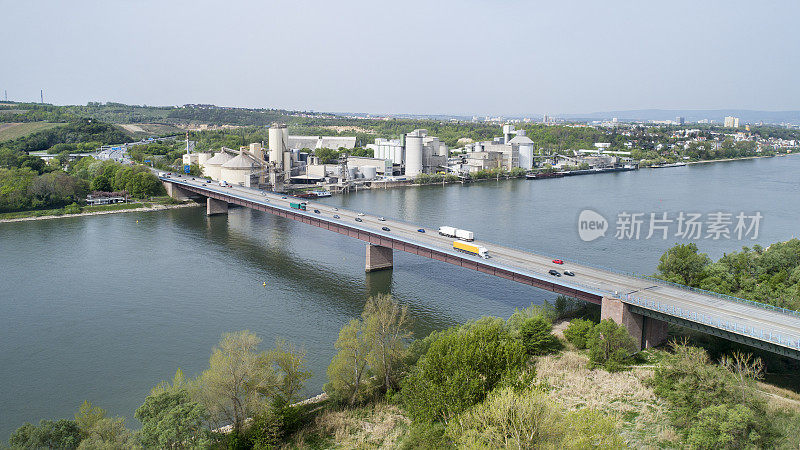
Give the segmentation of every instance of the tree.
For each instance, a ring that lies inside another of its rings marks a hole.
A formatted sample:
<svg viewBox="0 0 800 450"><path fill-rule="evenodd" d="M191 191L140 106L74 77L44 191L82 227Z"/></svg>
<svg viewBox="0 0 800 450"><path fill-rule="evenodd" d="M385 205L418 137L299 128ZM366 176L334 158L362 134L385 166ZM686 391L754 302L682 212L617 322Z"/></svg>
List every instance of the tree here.
<svg viewBox="0 0 800 450"><path fill-rule="evenodd" d="M139 172L132 176L130 180L126 185L127 190L133 197L144 198L150 196L163 194L164 188L160 181L154 174L147 172Z"/></svg>
<svg viewBox="0 0 800 450"><path fill-rule="evenodd" d="M520 327L520 336L528 354L533 355L544 355L558 351L562 347L561 343L556 336L552 334L552 324L548 319L540 315L538 316L529 318L524 321Z"/></svg>
<svg viewBox="0 0 800 450"><path fill-rule="evenodd" d="M587 348L589 336L594 327L594 323L588 320L582 319L573 319L564 331L564 337L578 349L583 349Z"/></svg>
<svg viewBox="0 0 800 450"><path fill-rule="evenodd" d="M267 357L272 364L277 368L276 372L277 376L276 392L275 396L281 406L287 406L292 404L296 399L305 381L309 379L312 375L311 371L307 368L305 361L306 351L303 349L299 349L290 343L282 339L277 339L275 347L267 353Z"/></svg>
<svg viewBox="0 0 800 450"><path fill-rule="evenodd" d="M612 319L605 319L595 326L589 336L587 344L589 349L590 357L590 361L595 365L604 366L607 370L612 371L618 370L625 364L627 360L637 349L636 345L632 337L624 327L617 324Z"/></svg>
<svg viewBox="0 0 800 450"><path fill-rule="evenodd" d="M688 244L678 244L671 248L661 256L658 268L661 278L684 285L697 287L704 276L704 272L711 261L707 254L702 253L698 253L698 248L696 244L692 243Z"/></svg>
<svg viewBox="0 0 800 450"><path fill-rule="evenodd" d="M402 394L411 416L416 420L427 422L440 421L447 422L471 406L483 400L486 396L504 376L510 377L522 368L527 358L525 349L520 339L514 338L503 320L495 318L484 318L475 322L437 334L427 351L402 383Z"/></svg>
<svg viewBox="0 0 800 450"><path fill-rule="evenodd" d="M763 448L762 436L757 431L758 425L754 411L743 405L733 405L723 404L705 408L698 412L697 419L690 428L687 437L687 442L692 448L709 450L721 448L730 449Z"/></svg>
<svg viewBox="0 0 800 450"><path fill-rule="evenodd" d="M364 332L362 322L358 319L353 319L340 330L339 336L334 346L338 351L332 360L327 370L328 381L325 390L328 394L339 400L345 400L353 404L363 399L367 372L367 355L369 351L369 345Z"/></svg>
<svg viewBox="0 0 800 450"><path fill-rule="evenodd" d="M368 363L382 390L396 389L399 385L399 376L400 364L407 356L407 341L411 338L412 334L410 330L411 320L407 313L407 306L401 306L388 294L379 294L368 299L362 315L363 319L365 337L370 347L367 356Z"/></svg>
<svg viewBox="0 0 800 450"><path fill-rule="evenodd" d="M144 404L136 410L135 417L143 424L138 436L142 445L148 448L202 448L207 442L207 431L203 425L206 418L205 408L198 403L190 400L188 392L183 388L176 391L165 391L149 395L145 400Z"/></svg>
<svg viewBox="0 0 800 450"><path fill-rule="evenodd" d="M38 426L34 426L29 423L25 424L14 432L9 439L9 443L12 448L37 449L41 448L58 449L76 449L80 443L82 439L81 431L74 420L61 419L56 421L46 420L42 420Z"/></svg>
<svg viewBox="0 0 800 450"><path fill-rule="evenodd" d="M246 418L252 416L266 407L266 401L275 391L276 377L266 352L259 352L258 347L262 340L253 333L245 330L240 332L224 334L218 346L214 348L210 360L210 367L201 374L197 381L197 397L209 413L212 421L218 423L225 421L231 423L236 434L241 432Z"/></svg>

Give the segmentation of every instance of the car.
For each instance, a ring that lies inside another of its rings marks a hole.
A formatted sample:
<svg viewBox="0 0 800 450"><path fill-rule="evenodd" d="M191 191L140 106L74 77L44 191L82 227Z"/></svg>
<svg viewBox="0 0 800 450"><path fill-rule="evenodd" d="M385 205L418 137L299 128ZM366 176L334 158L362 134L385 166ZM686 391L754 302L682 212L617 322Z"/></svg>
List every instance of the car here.
<svg viewBox="0 0 800 450"><path fill-rule="evenodd" d="M213 182L212 181L211 179L208 179L204 182L209 183Z"/></svg>
<svg viewBox="0 0 800 450"><path fill-rule="evenodd" d="M191 178L193 179L191 180L196 181L196 178L194 177Z"/></svg>
<svg viewBox="0 0 800 450"><path fill-rule="evenodd" d="M320 214L320 210L316 209L314 209L314 213Z"/></svg>
<svg viewBox="0 0 800 450"><path fill-rule="evenodd" d="M360 211L357 215L361 217L365 216L365 214L361 212Z"/></svg>
<svg viewBox="0 0 800 450"><path fill-rule="evenodd" d="M549 274L555 276L559 277L562 275L559 272L553 269L551 269L550 271L549 269Z"/></svg>
<svg viewBox="0 0 800 450"><path fill-rule="evenodd" d="M166 177L164 178L170 178L170 175L166 174L162 176Z"/></svg>
<svg viewBox="0 0 800 450"><path fill-rule="evenodd" d="M170 172L166 174L168 175L168 176L173 174Z"/></svg>
<svg viewBox="0 0 800 450"><path fill-rule="evenodd" d="M385 226L384 225L381 229L384 231L390 231L390 228Z"/></svg>
<svg viewBox="0 0 800 450"><path fill-rule="evenodd" d="M334 211L338 211L339 209L336 207L333 208Z"/></svg>
<svg viewBox="0 0 800 450"><path fill-rule="evenodd" d="M563 260L557 259L555 259L551 261L553 262L553 263L561 265L564 264Z"/></svg>
<svg viewBox="0 0 800 450"><path fill-rule="evenodd" d="M355 220L355 221L359 222L363 222L363 221L360 217L356 217Z"/></svg>
<svg viewBox="0 0 800 450"><path fill-rule="evenodd" d="M571 276L575 276L574 272L567 270L566 269L563 273L564 275Z"/></svg>
<svg viewBox="0 0 800 450"><path fill-rule="evenodd" d="M284 199L287 199L287 196L283 196L280 198Z"/></svg>
<svg viewBox="0 0 800 450"><path fill-rule="evenodd" d="M338 215L333 215L333 218L336 219L340 219L340 216Z"/></svg>
<svg viewBox="0 0 800 450"><path fill-rule="evenodd" d="M383 217L379 217L378 220L381 221L385 221L387 220Z"/></svg>
<svg viewBox="0 0 800 450"><path fill-rule="evenodd" d="M419 233L425 233L425 230L422 228L421 228L417 230Z"/></svg>

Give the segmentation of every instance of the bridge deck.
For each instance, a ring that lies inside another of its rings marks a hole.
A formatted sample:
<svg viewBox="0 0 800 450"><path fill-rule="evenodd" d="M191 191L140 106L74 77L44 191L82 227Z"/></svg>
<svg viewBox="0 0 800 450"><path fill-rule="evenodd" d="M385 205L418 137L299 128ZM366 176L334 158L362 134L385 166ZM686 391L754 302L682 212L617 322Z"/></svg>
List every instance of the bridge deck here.
<svg viewBox="0 0 800 450"><path fill-rule="evenodd" d="M700 326L763 343L762 347L800 359L800 314L791 314L761 307L754 304L729 300L705 293L693 291L655 280L620 273L587 265L564 261L564 265L558 266L552 263L552 258L527 251L498 245L478 240L473 243L486 247L491 257L486 259L454 251L452 247L453 239L438 235L438 231L388 218L379 222L378 217L367 214L360 216L361 222L355 221L359 213L304 199L308 206L307 212L290 208L288 203L299 199L237 186L228 188L183 178L161 178L198 194L285 217L369 242L464 267L599 304L603 296L619 296L623 301L643 310L651 311L653 316L675 317L674 323L695 323ZM573 271L575 276L558 278L547 274L552 268ZM425 234L417 231L421 228L425 229ZM381 230L385 225L390 231Z"/></svg>

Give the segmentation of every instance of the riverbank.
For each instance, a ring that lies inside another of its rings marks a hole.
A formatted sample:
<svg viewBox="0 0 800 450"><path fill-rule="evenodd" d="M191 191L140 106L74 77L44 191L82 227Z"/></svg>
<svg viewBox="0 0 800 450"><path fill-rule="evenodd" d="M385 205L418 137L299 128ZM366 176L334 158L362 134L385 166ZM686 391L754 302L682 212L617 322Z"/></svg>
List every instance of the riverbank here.
<svg viewBox="0 0 800 450"><path fill-rule="evenodd" d="M138 203L123 204L129 208L94 211L88 211L71 214L56 214L37 216L34 215L23 217L6 218L0 219L0 223L5 223L44 220L73 217L102 215L137 211L138 212L161 211L169 209L203 206L200 203L193 203L170 204ZM35 213L35 211L30 211L30 213Z"/></svg>

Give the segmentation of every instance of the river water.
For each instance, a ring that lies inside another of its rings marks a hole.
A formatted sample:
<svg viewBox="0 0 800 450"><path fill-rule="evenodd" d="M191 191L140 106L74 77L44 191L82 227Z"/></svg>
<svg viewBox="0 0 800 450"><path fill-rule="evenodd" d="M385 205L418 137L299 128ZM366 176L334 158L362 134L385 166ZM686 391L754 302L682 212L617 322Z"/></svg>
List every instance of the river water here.
<svg viewBox="0 0 800 450"><path fill-rule="evenodd" d="M313 374L305 394L318 394L325 381L325 369L334 352L333 344L342 325L360 314L366 297L385 291L409 306L417 336L483 315L509 316L515 308L554 298L553 294L431 260L395 252L395 270L364 274L364 242L299 223L238 207L225 216L205 217L203 207L155 212L141 212L29 222L0 224L0 441L25 421L70 417L84 399L137 423L131 417L151 388L161 380L171 378L178 366L193 377L206 367L211 350L224 332L248 329L263 337L265 349L279 336L304 347ZM446 224L472 230L479 239L621 270L654 273L661 253L678 241L673 224L669 239L646 238L649 214L667 212L672 219L680 212L762 214L757 239L702 239L697 244L714 258L747 245L765 245L800 235L800 157L785 157L542 180L487 181L470 185L431 186L364 192L324 199L327 203L435 227ZM607 218L610 229L605 236L589 243L580 240L577 229L578 214L588 207ZM618 213L646 213L640 239L614 239Z"/></svg>

